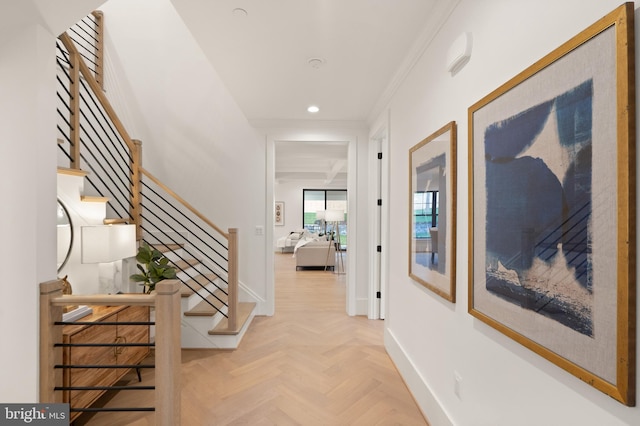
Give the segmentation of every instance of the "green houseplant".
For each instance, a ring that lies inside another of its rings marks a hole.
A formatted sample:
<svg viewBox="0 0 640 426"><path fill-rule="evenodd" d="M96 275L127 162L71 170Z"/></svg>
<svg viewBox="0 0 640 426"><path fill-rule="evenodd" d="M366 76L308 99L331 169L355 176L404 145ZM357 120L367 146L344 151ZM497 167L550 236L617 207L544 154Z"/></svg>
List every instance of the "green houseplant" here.
<svg viewBox="0 0 640 426"><path fill-rule="evenodd" d="M151 247L147 243L143 243L139 248L136 256L137 264L140 273L131 275L130 279L145 286L144 292L148 294L154 290L157 283L165 279L176 279L176 268L169 265L169 259L156 249Z"/></svg>

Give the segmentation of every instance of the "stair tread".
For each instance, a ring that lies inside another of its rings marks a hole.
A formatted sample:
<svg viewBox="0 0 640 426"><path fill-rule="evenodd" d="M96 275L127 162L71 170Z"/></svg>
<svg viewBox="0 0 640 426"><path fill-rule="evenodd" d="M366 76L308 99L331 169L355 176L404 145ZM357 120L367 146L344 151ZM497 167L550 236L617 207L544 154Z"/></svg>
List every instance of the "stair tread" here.
<svg viewBox="0 0 640 426"><path fill-rule="evenodd" d="M213 281L218 278L216 274L206 274L202 275L199 275L194 278L184 281L181 291L181 297L188 297L196 292L189 287L198 289L202 286L206 286L209 282Z"/></svg>
<svg viewBox="0 0 640 426"><path fill-rule="evenodd" d="M107 197L96 196L82 195L81 197L81 201L86 202L103 202L105 203L111 200Z"/></svg>
<svg viewBox="0 0 640 426"><path fill-rule="evenodd" d="M134 221L130 218L106 218L103 220L103 224L107 225L112 224L128 224L133 222Z"/></svg>
<svg viewBox="0 0 640 426"><path fill-rule="evenodd" d="M228 330L228 320L225 316L213 329L208 331L208 335L233 335L238 334L248 320L256 305L256 302L238 302L238 308L237 319L236 324L237 326L235 330Z"/></svg>
<svg viewBox="0 0 640 426"><path fill-rule="evenodd" d="M157 250L163 253L169 252L181 249L184 247L184 244L161 243L155 243L150 245Z"/></svg>
<svg viewBox="0 0 640 426"><path fill-rule="evenodd" d="M184 312L184 316L213 316L219 312L217 310L204 300L203 300L189 311ZM225 305L217 298L225 300L226 296L221 290L217 289L214 293L218 298L211 295L208 296L206 300L208 300L212 304L220 310Z"/></svg>
<svg viewBox="0 0 640 426"><path fill-rule="evenodd" d="M184 270L197 265L201 262L197 259L188 259L184 260L170 261L170 263L174 265L178 270Z"/></svg>
<svg viewBox="0 0 640 426"><path fill-rule="evenodd" d="M65 167L57 167L57 172L61 174L77 176L86 176L90 173L89 172L79 169L63 168Z"/></svg>

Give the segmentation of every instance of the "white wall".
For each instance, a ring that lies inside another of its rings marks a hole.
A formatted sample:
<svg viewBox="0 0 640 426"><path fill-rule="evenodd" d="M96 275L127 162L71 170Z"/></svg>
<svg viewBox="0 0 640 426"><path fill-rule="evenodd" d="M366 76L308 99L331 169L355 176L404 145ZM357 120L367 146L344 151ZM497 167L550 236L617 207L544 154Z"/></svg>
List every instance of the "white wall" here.
<svg viewBox="0 0 640 426"><path fill-rule="evenodd" d="M390 222L394 225L390 237L390 282L385 337L387 347L421 406L434 426L450 424L479 426L570 425L621 425L640 424L640 408L628 408L467 314L468 256L468 133L467 112L469 106L619 5L619 0L510 1L498 0L462 0L390 102ZM408 220L407 203L408 149L452 119L458 123L457 304L450 304L409 279L407 272L407 238ZM473 52L470 62L454 77L445 71L446 52L450 45L464 30L473 34ZM462 378L460 399L454 393L454 371Z"/></svg>
<svg viewBox="0 0 640 426"><path fill-rule="evenodd" d="M100 9L104 12L111 69L120 71L107 94L116 106L128 105L126 110L119 110L125 123L135 123L133 138L143 140L143 166L222 229L239 228L240 263L239 280L262 302L265 297L265 237L256 233L256 226L265 226L265 153L264 142L249 124L193 38L169 0L110 0Z"/></svg>
<svg viewBox="0 0 640 426"><path fill-rule="evenodd" d="M38 394L39 317L38 284L56 278L56 172L54 59L55 55L53 37L38 25L28 25L13 33L10 41L0 40L0 122L4 138L0 145L0 191L5 201L0 211L0 234L2 238L0 257L3 261L3 275L0 287L0 333L3 337L3 349L0 356L0 402L36 402Z"/></svg>
<svg viewBox="0 0 640 426"><path fill-rule="evenodd" d="M303 189L325 189L320 187L316 188L317 184L311 182L308 184L301 182L286 182L282 183L275 183L274 188L274 200L284 202L285 207L284 226L274 226L273 231L273 238L272 242L273 250L277 251L281 250L276 247L276 243L279 238L287 235L291 232L303 228L302 219L302 193Z"/></svg>
<svg viewBox="0 0 640 426"><path fill-rule="evenodd" d="M5 7L0 17L0 122L4 138L0 145L0 191L6 201L0 211L0 234L2 238L0 257L3 261L3 282L0 286L0 332L3 337L3 349L0 354L0 400L4 403L25 403L38 401L39 322L39 283L56 279L56 153L55 36L69 24L77 21L91 11L101 1L25 0ZM55 8L56 14L48 13Z"/></svg>

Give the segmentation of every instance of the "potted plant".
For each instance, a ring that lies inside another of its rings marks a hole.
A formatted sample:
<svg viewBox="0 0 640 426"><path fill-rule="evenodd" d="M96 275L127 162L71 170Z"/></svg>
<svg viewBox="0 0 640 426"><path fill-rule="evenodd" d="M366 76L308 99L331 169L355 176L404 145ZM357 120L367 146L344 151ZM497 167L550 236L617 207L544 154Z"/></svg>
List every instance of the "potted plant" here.
<svg viewBox="0 0 640 426"><path fill-rule="evenodd" d="M151 293L155 288L156 283L166 279L176 279L176 268L169 265L169 259L158 250L151 247L145 242L139 248L136 256L137 264L140 273L131 275L130 279L145 286L144 293Z"/></svg>

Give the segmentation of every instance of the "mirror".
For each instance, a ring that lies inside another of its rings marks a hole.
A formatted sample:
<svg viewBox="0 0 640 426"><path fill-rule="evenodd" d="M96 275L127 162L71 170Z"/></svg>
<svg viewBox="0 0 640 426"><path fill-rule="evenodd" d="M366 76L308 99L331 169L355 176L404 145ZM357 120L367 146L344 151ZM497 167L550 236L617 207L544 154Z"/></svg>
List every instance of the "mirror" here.
<svg viewBox="0 0 640 426"><path fill-rule="evenodd" d="M73 241L73 230L69 214L66 208L59 199L57 205L57 271L59 272L64 266L69 258Z"/></svg>

